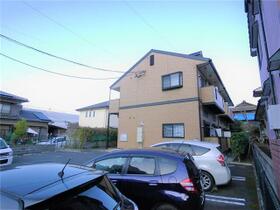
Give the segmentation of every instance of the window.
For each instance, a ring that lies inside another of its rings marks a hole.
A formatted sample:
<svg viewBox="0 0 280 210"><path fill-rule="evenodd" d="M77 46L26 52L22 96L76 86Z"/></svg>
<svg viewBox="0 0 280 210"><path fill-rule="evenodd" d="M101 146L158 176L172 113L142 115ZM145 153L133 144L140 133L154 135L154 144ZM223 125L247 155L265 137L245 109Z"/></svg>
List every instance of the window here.
<svg viewBox="0 0 280 210"><path fill-rule="evenodd" d="M120 174L122 171L122 169L127 159L126 157L118 157L114 158L111 158L99 161L96 162L93 167L98 170L108 171L109 173L116 174Z"/></svg>
<svg viewBox="0 0 280 210"><path fill-rule="evenodd" d="M88 117L88 111L85 112L85 117Z"/></svg>
<svg viewBox="0 0 280 210"><path fill-rule="evenodd" d="M175 73L174 73L162 76L162 88L163 90L167 90L179 88L183 86L182 72L177 72Z"/></svg>
<svg viewBox="0 0 280 210"><path fill-rule="evenodd" d="M130 174L140 174L149 175L153 175L155 171L155 160L154 158L144 157L132 157L130 161L130 162L127 173Z"/></svg>
<svg viewBox="0 0 280 210"><path fill-rule="evenodd" d="M182 153L187 154L188 153L192 155L194 154L194 153L190 145L186 144L182 144L180 145L179 146L179 152Z"/></svg>
<svg viewBox="0 0 280 210"><path fill-rule="evenodd" d="M2 104L1 102L0 107L1 114L9 114L11 110L11 105L9 104Z"/></svg>
<svg viewBox="0 0 280 210"><path fill-rule="evenodd" d="M177 161L168 159L166 158L159 158L158 160L160 175L163 175L172 173L176 171L177 167Z"/></svg>
<svg viewBox="0 0 280 210"><path fill-rule="evenodd" d="M89 111L89 117L91 117L91 111Z"/></svg>
<svg viewBox="0 0 280 210"><path fill-rule="evenodd" d="M163 124L163 137L166 138L184 138L185 134L184 129L185 131L184 127L184 124L182 123L177 123L175 124Z"/></svg>
<svg viewBox="0 0 280 210"><path fill-rule="evenodd" d="M153 66L154 64L154 55L151 55L150 58L150 66Z"/></svg>
<svg viewBox="0 0 280 210"><path fill-rule="evenodd" d="M211 150L208 148L203 147L194 145L193 145L191 146L194 152L194 155L199 156L200 156L208 152L209 151Z"/></svg>
<svg viewBox="0 0 280 210"><path fill-rule="evenodd" d="M92 113L92 117L95 117L95 111L93 109Z"/></svg>

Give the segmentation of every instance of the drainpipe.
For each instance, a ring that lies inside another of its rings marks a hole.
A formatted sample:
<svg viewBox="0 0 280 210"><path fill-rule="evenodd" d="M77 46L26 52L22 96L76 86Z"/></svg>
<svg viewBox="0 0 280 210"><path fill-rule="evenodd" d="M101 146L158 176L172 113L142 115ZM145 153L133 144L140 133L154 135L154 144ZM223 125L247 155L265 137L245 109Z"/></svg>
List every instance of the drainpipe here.
<svg viewBox="0 0 280 210"><path fill-rule="evenodd" d="M264 42L266 54L267 62L267 71L269 72L270 86L271 84L272 94L272 104L276 104L276 98L275 94L274 83L273 76L271 72L268 68L269 60L269 55L267 43L266 35L265 31L263 15L262 10L262 2L263 1L259 0L259 6L261 21L261 25L264 38Z"/></svg>

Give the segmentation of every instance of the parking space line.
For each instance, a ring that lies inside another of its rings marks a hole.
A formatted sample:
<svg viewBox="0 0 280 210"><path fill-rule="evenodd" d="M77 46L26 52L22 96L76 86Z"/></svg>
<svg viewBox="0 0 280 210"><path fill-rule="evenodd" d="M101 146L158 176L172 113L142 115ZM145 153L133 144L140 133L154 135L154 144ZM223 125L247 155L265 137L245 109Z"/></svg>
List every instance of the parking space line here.
<svg viewBox="0 0 280 210"><path fill-rule="evenodd" d="M233 197L223 196L213 195L207 194L205 195L206 197L206 201L208 201L222 203L235 205L244 206L246 205L246 199L242 198Z"/></svg>
<svg viewBox="0 0 280 210"><path fill-rule="evenodd" d="M222 200L209 198L206 198L206 201L209 201L223 203L230 204L242 206L245 206L245 203L233 201Z"/></svg>
<svg viewBox="0 0 280 210"><path fill-rule="evenodd" d="M232 180L237 181L246 181L246 177L238 176L232 176Z"/></svg>
<svg viewBox="0 0 280 210"><path fill-rule="evenodd" d="M206 194L206 197L213 198L224 199L228 200L241 201L245 202L246 200L247 199L241 198L232 197L224 196L220 196L214 195Z"/></svg>

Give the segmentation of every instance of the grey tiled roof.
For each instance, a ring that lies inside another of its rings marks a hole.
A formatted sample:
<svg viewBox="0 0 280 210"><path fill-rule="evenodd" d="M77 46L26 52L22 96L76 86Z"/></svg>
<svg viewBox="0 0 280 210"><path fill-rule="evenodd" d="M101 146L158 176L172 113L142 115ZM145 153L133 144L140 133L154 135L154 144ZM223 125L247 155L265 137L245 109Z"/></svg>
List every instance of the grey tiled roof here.
<svg viewBox="0 0 280 210"><path fill-rule="evenodd" d="M243 101L239 104L235 106L232 110L234 112L250 111L255 111L257 107L256 105L249 103L244 100L245 101Z"/></svg>
<svg viewBox="0 0 280 210"><path fill-rule="evenodd" d="M82 111L92 109L96 109L109 108L109 101L105 101L105 102L98 103L93 105L88 106L76 109L76 111Z"/></svg>
<svg viewBox="0 0 280 210"><path fill-rule="evenodd" d="M21 102L28 102L28 99L18 96L15 95L10 93L5 92L0 90L0 100L2 99L6 99L13 100L23 103Z"/></svg>

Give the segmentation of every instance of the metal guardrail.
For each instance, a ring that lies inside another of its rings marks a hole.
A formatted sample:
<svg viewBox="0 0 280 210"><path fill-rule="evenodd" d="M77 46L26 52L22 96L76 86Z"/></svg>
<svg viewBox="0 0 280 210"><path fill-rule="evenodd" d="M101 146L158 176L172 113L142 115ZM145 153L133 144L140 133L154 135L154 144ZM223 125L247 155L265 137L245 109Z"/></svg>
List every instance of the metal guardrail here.
<svg viewBox="0 0 280 210"><path fill-rule="evenodd" d="M276 181L276 177L275 177L273 172L272 161L258 146L254 144L253 147L253 156L257 174L263 199L264 207L265 210L279 210L280 208L280 202L277 196Z"/></svg>

